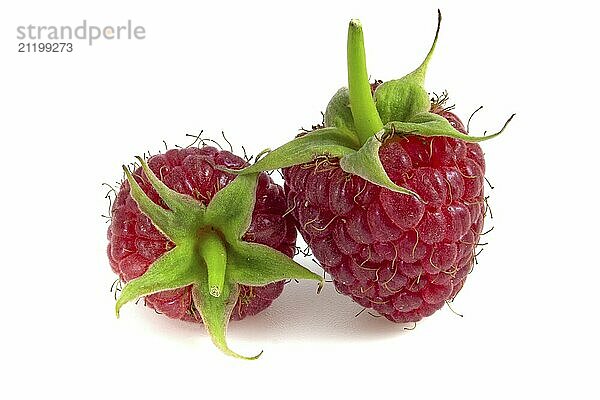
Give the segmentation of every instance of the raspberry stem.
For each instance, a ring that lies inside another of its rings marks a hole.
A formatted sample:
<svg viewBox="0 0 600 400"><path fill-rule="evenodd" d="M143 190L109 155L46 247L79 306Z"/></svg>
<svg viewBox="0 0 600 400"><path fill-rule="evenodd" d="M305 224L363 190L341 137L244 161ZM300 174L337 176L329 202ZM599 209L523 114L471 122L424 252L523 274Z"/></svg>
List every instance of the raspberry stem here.
<svg viewBox="0 0 600 400"><path fill-rule="evenodd" d="M348 82L350 105L358 137L362 145L372 136L384 127L380 118L373 99L367 71L362 26L359 20L354 19L350 21L348 32L347 53L348 73Z"/></svg>
<svg viewBox="0 0 600 400"><path fill-rule="evenodd" d="M225 273L227 261L227 251L223 242L213 228L212 228L200 236L199 243L199 251L206 264L208 273L208 283L210 295L214 297L220 297L223 290L223 286L225 281Z"/></svg>

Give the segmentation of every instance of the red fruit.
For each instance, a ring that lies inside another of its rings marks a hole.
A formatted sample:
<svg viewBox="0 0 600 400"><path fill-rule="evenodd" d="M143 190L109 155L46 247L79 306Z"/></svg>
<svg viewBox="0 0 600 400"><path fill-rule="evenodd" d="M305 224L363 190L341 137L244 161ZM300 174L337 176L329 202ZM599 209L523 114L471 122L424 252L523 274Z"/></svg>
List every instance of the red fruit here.
<svg viewBox="0 0 600 400"><path fill-rule="evenodd" d="M424 137L413 135L407 135L400 137L391 137L380 148L379 155L385 170L394 183L417 193L421 199L392 191L342 171L337 159L329 159L330 167L323 169L313 162L284 169L285 185L287 200L300 232L325 270L330 274L337 289L365 307L372 308L394 322L413 322L430 315L454 297L462 287L467 274L472 267L475 247L482 229L485 210L483 187L485 167L479 145L447 137ZM440 115L455 123L458 130L466 134L460 121L452 112L444 111Z"/></svg>
<svg viewBox="0 0 600 400"><path fill-rule="evenodd" d="M172 247L173 243L164 236L140 210L130 195L130 186L127 181L122 185L112 208L112 222L108 229L108 255L111 267L123 282L127 282L145 273L151 263ZM175 149L150 158L148 163L153 172L172 189L195 198L201 203L208 204L216 192L233 180L235 176L215 169L215 165L241 169L245 164L244 160L227 151L221 151L209 146L200 148ZM257 200L253 213L250 227L244 236L244 241L260 243L278 250L290 257L294 254L296 232L291 218L283 217L286 207L282 188L274 183L264 172L259 179L257 190ZM145 304L168 317L201 323L200 315L193 305L190 286L183 288L155 293L145 297ZM268 307L282 292L284 283L282 281L259 287L241 286L241 293L231 316L231 320L239 320L258 313ZM137 178L138 182L144 191L156 202L161 204L157 194L148 181ZM138 177L144 176L140 166L133 174Z"/></svg>
<svg viewBox="0 0 600 400"><path fill-rule="evenodd" d="M399 79L371 84L368 79L362 27L358 20L349 21L347 49L348 87L340 89L329 102L324 117L324 126L302 135L270 152L254 164L237 172L242 175L283 167L288 205L302 235L325 270L330 273L337 288L362 305L374 309L394 322L413 322L432 314L459 292L473 263L474 251L482 229L485 210L483 192L485 165L481 149L477 143L497 136L506 128L511 116L499 132L485 136L468 136L460 119L445 107L446 94L432 102L424 86L426 71L437 42L442 17L438 11L438 28L432 45L426 57L416 69Z"/></svg>
<svg viewBox="0 0 600 400"><path fill-rule="evenodd" d="M274 183L265 173L236 176L224 171L243 168L246 164L242 159L226 151L219 151L211 147L170 150L165 154L154 156L147 162L138 157L141 167L132 173L123 166L127 179L123 184L112 208L112 221L108 231L108 256L112 268L125 283L115 306L117 317L124 304L144 296L146 305L172 318L203 323L216 346L228 355L252 360L260 356L244 357L230 350L226 342L227 322L258 313L270 305L280 294L286 279L309 279L322 281L321 277L305 269L290 258L294 252L296 233L291 218L284 216L286 205L282 188Z"/></svg>

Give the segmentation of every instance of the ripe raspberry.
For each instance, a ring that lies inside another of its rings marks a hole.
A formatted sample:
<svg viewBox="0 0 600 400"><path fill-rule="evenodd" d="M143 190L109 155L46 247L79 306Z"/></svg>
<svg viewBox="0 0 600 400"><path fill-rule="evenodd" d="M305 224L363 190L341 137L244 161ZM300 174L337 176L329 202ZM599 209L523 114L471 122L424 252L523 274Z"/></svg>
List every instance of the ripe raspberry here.
<svg viewBox="0 0 600 400"><path fill-rule="evenodd" d="M174 245L169 239L164 236L140 210L130 195L130 185L126 181L121 187L112 208L112 220L108 230L108 255L111 267L124 283L143 275L151 264ZM228 184L236 176L215 169L215 165L238 169L245 166L244 160L227 151L219 151L211 146L199 148L174 149L150 158L148 163L153 172L173 190L193 197L203 204L208 204L217 191ZM295 248L296 232L292 220L288 217L282 218L286 206L282 188L274 183L264 172L260 175L257 191L257 200L250 227L244 236L244 241L260 243L276 249L291 257ZM145 304L168 317L201 323L200 315L192 302L191 286L152 294L145 297ZM283 281L260 287L241 286L241 294L231 316L231 320L240 320L248 316L257 314L269 306L283 291ZM138 183L156 204L162 203L149 182L138 178ZM139 177L144 175L140 166L133 175Z"/></svg>
<svg viewBox="0 0 600 400"><path fill-rule="evenodd" d="M331 276L336 287L341 293L351 296L359 305L374 309L393 322L413 322L432 314L455 296L461 288L473 264L474 250L482 229L485 210L483 188L484 164L482 151L478 144L464 142L455 138L406 135L401 137L390 137L379 150L379 156L388 175L394 183L417 193L421 199L392 191L345 172L339 166L339 160L330 158L284 169L285 185L288 204L300 232L322 266ZM444 117L456 123L456 128L465 134L463 125L455 115L443 110Z"/></svg>
<svg viewBox="0 0 600 400"><path fill-rule="evenodd" d="M215 344L227 354L242 357L229 349L224 338L228 320L238 320L265 310L281 293L286 279L322 279L291 260L295 247L296 234L293 219L284 216L286 205L283 190L264 173L241 177L225 172L221 168L239 169L247 165L242 159L229 152L204 147L169 150L163 155L155 155L146 162L139 158L142 165L131 174L126 168L127 179L121 187L112 208L112 218L108 233L108 257L113 270L125 284L116 306L117 316L122 305L144 295L146 305L171 318L204 323Z"/></svg>
<svg viewBox="0 0 600 400"><path fill-rule="evenodd" d="M463 123L444 104L447 96L438 97L432 103L424 86L426 71L437 42L441 18L438 11L438 27L432 46L420 66L400 79L370 83L368 79L362 27L358 20L350 21L348 32L348 87L339 89L327 106L323 126L306 133L272 151L253 165L236 172L243 175L283 167L288 205L297 222L297 227L326 271L330 273L338 290L366 307L373 308L393 322L413 322L432 314L459 292L473 263L474 251L483 227L484 211L483 183L485 168L483 154L477 142L490 139L500 134L512 118L496 134L476 137L467 135Z"/></svg>

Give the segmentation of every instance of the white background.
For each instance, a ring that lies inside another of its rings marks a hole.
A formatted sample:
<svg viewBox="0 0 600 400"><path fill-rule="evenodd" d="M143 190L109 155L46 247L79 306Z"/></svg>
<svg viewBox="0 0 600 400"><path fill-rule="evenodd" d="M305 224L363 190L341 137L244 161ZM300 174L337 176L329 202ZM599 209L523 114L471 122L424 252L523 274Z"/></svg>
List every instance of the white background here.
<svg viewBox="0 0 600 400"><path fill-rule="evenodd" d="M251 2L37 1L2 2L0 13L0 81L2 289L0 398L31 398L337 398L598 398L598 237L598 116L597 8L594 2L533 2L353 1ZM186 134L203 130L215 138L223 130L239 151L241 143L252 153L282 144L297 133L299 127L318 122L330 96L345 83L345 36L349 18L360 18L365 28L369 73L383 81L400 77L418 65L431 44L438 6L444 14L441 36L427 76L427 89L440 92L446 88L464 120L480 105L485 106L472 123L473 132L494 131L515 111L517 116L503 136L485 144L495 230L485 238L490 242L453 307L465 317L459 318L446 307L410 331L364 313L353 317L362 308L336 293L330 283L318 297L312 283L289 284L275 304L261 315L230 325L229 340L233 348L248 355L264 348L264 356L254 363L225 357L215 349L201 327L167 319L141 306L127 305L117 321L109 288L114 279L105 254L107 226L100 215L108 208L102 183L121 179L120 165L146 151L157 152L164 144L187 144ZM71 54L17 54L17 25L79 25L84 18L94 25L120 25L129 20L146 28L147 38L141 41L97 41L92 47L78 40Z"/></svg>

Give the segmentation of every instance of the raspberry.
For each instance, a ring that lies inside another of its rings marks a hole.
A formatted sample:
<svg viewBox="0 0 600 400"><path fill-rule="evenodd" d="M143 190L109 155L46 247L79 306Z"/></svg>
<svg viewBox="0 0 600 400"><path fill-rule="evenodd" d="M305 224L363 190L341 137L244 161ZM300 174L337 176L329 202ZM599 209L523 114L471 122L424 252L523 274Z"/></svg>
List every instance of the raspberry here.
<svg viewBox="0 0 600 400"><path fill-rule="evenodd" d="M424 137L413 135L390 137L379 150L379 156L387 174L395 184L410 189L418 194L420 198L397 193L345 172L339 166L339 160L330 158L327 169L317 162L284 168L285 186L288 206L296 221L297 228L340 292L350 296L362 306L374 309L393 322L415 322L435 312L459 292L473 264L474 250L483 226L485 210L483 183L485 168L480 145L446 137ZM442 115L455 124L459 131L466 133L460 120L451 112L445 110Z"/></svg>
<svg viewBox="0 0 600 400"><path fill-rule="evenodd" d="M226 343L226 330L229 320L239 320L264 310L280 295L286 279L310 279L322 282L322 278L291 260L295 248L296 232L291 218L284 216L286 205L283 189L263 173L237 177L223 169L240 169L247 165L242 159L229 152L205 147L169 150L163 155L152 156L148 162L138 157L141 166L132 173L123 166L127 179L122 185L112 208L112 221L108 231L108 257L113 270L125 284L116 303L117 317L123 304L145 296L145 305L171 318L203 323L216 346L226 354L241 358L254 359L260 356L244 357L232 351Z"/></svg>
<svg viewBox="0 0 600 400"><path fill-rule="evenodd" d="M124 283L143 275L151 264L174 245L152 223L148 217L141 213L137 205L130 195L130 185L126 181L121 187L112 208L112 222L108 229L108 254L111 267ZM245 164L244 160L227 151L219 151L211 146L201 148L173 149L164 154L152 156L148 163L153 172L173 190L193 197L203 204L208 204L217 191L228 184L236 176L215 169L215 165L225 166L229 168L242 168ZM296 233L292 220L288 217L282 218L286 206L282 188L274 183L264 172L260 175L257 191L257 200L250 227L244 236L245 241L260 243L276 249L290 257L294 254ZM191 286L152 294L145 297L145 304L160 313L172 318L201 323L201 318L192 301ZM282 292L284 283L280 281L261 287L242 286L240 296L231 316L231 320L240 320L248 316L257 314L269 306ZM166 207L148 181L137 180L143 190L156 202ZM144 175L139 167L134 173L135 177Z"/></svg>
<svg viewBox="0 0 600 400"><path fill-rule="evenodd" d="M372 308L393 322L414 322L432 314L459 293L473 264L475 249L482 231L485 212L483 188L485 165L482 149L476 143L496 137L502 133L514 115L507 120L500 131L486 136L469 136L459 118L446 106L447 94L431 99L424 86L427 67L435 49L442 17L438 9L438 25L433 42L425 58L417 68L399 79L369 83L362 26L359 20L351 20L348 28L347 65L348 86L339 89L328 103L322 125L271 151L253 165L236 172L242 175L279 168L283 168L288 206L302 235L325 270L330 273L337 289L365 307Z"/></svg>

